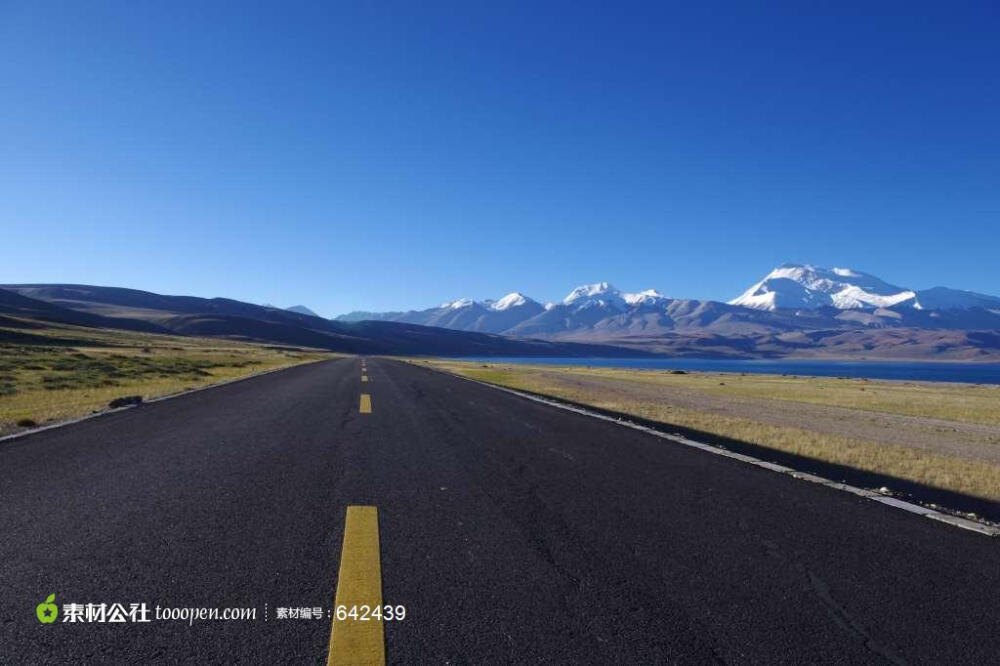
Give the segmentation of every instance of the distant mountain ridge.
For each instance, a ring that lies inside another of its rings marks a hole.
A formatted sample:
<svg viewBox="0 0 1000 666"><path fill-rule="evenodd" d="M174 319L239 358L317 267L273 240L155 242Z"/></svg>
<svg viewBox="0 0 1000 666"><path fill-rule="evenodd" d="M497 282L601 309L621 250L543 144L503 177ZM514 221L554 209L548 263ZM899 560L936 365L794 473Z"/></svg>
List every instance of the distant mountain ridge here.
<svg viewBox="0 0 1000 666"><path fill-rule="evenodd" d="M377 313L357 312L337 318L343 321L377 320L398 321L466 330L482 330L506 335L561 339L614 341L639 336L646 338L667 333L738 335L774 334L807 330L910 327L971 330L1000 328L1000 298L942 287L920 290L898 287L863 272L842 268L829 269L803 264L786 264L776 268L740 296L727 303L666 297L654 288L636 292L623 292L606 281L577 286L561 302L542 305L517 291L495 301L479 302L466 298L445 302L440 307L419 311ZM504 303L503 316L497 316L496 303Z"/></svg>
<svg viewBox="0 0 1000 666"><path fill-rule="evenodd" d="M287 311L317 317L321 316L307 307L303 305L296 305L284 309Z"/></svg>
<svg viewBox="0 0 1000 666"><path fill-rule="evenodd" d="M654 289L626 293L606 281L577 286L559 302L542 304L519 291L481 302L462 297L425 310L380 313L356 312L330 320L300 312L228 299L162 295L132 289L61 284L37 284L0 286L0 327L31 327L29 320L251 340L359 353L476 356L610 356L658 354L712 358L862 358L1000 361L1000 297L941 287L922 290L902 288L859 271L789 264L778 267L730 303L669 297Z"/></svg>
<svg viewBox="0 0 1000 666"><path fill-rule="evenodd" d="M511 329L519 323L544 311L544 306L518 292L512 292L499 299L480 302L465 298L443 303L438 307L422 311L376 313L368 312L355 312L339 316L334 320L347 322L368 320L379 321L392 321L478 332L499 333Z"/></svg>
<svg viewBox="0 0 1000 666"><path fill-rule="evenodd" d="M529 356L625 356L648 355L645 351L613 346L511 338L485 333L436 328L396 322L338 322L311 315L229 299L163 295L125 288L61 284L0 285L0 327L27 329L40 327L39 322L208 337L218 337L366 354L414 354L488 356L502 355ZM0 341L25 336L8 334L0 330Z"/></svg>

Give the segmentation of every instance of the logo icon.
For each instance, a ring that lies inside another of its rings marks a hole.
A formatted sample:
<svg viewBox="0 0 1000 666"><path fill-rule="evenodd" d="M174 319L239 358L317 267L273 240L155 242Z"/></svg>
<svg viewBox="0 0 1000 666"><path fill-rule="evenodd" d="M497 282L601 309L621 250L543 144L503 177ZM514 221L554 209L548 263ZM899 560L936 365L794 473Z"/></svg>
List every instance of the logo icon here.
<svg viewBox="0 0 1000 666"><path fill-rule="evenodd" d="M47 598L45 602L37 605L36 610L36 615L39 621L40 622L45 624L54 623L58 616L58 607L54 602L55 598L55 594L50 594Z"/></svg>

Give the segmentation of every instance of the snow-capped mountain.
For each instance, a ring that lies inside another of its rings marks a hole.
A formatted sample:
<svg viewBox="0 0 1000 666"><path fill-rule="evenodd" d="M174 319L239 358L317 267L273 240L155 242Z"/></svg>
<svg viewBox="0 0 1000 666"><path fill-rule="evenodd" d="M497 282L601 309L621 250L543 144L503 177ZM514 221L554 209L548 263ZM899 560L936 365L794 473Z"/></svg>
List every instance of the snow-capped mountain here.
<svg viewBox="0 0 1000 666"><path fill-rule="evenodd" d="M497 300L476 301L467 297L445 302L435 308L417 311L378 313L359 311L336 317L340 321L361 321L365 319L400 322L478 332L501 333L544 311L542 304L518 292L512 292Z"/></svg>
<svg viewBox="0 0 1000 666"><path fill-rule="evenodd" d="M915 292L885 282L875 276L845 268L823 268L810 265L785 264L775 269L737 298L729 301L730 304L765 310L804 308L809 309L830 306L840 309L857 309L889 307L914 298Z"/></svg>
<svg viewBox="0 0 1000 666"><path fill-rule="evenodd" d="M654 305L668 301L669 299L654 289L648 289L640 292L623 294L626 303L632 306L639 305Z"/></svg>
<svg viewBox="0 0 1000 666"><path fill-rule="evenodd" d="M353 313L337 318L348 321L376 319L515 336L586 341L662 340L666 336L752 336L798 334L803 331L899 328L980 330L1000 328L1000 298L941 287L920 291L892 285L874 276L850 269L783 264L730 303L670 298L654 289L624 293L608 282L587 283L571 290L563 300L543 305L520 292L512 292L497 300L477 301L464 297L427 310L390 313Z"/></svg>
<svg viewBox="0 0 1000 666"><path fill-rule="evenodd" d="M529 301L535 303L531 299L518 292L512 292L496 301L492 301L488 302L491 309L495 311L504 311L513 308L520 307L526 305Z"/></svg>
<svg viewBox="0 0 1000 666"><path fill-rule="evenodd" d="M654 304L670 300L654 289L649 289L634 293L622 292L607 282L601 282L580 286L574 289L563 299L562 304L567 306L588 307L594 305L622 310L628 309L628 307L640 304Z"/></svg>
<svg viewBox="0 0 1000 666"><path fill-rule="evenodd" d="M622 293L608 282L601 282L575 287L563 300L561 304L578 308L591 306L620 308L626 304Z"/></svg>
<svg viewBox="0 0 1000 666"><path fill-rule="evenodd" d="M480 319L479 326L476 330L484 332L501 333L510 329L522 322L544 312L544 308L541 304L519 292L512 292L495 301L488 301L483 304L487 310L486 314Z"/></svg>
<svg viewBox="0 0 1000 666"><path fill-rule="evenodd" d="M643 311L667 304L672 301L653 289L634 293L622 292L606 281L577 286L561 302L547 304L542 313L521 322L505 333L512 335L525 336L554 336L592 330L607 320L605 327L618 329L630 326L628 320Z"/></svg>
<svg viewBox="0 0 1000 666"><path fill-rule="evenodd" d="M782 309L811 309L831 307L841 310L868 310L891 309L898 312L906 309L952 311L977 309L1000 310L1000 298L968 291L939 287L922 290L916 290L890 284L872 275L846 268L827 268L797 264L785 264L775 269L729 304L770 311Z"/></svg>
<svg viewBox="0 0 1000 666"><path fill-rule="evenodd" d="M440 308L454 310L470 307L475 303L472 299L466 298L461 298L451 302L446 302L441 305Z"/></svg>

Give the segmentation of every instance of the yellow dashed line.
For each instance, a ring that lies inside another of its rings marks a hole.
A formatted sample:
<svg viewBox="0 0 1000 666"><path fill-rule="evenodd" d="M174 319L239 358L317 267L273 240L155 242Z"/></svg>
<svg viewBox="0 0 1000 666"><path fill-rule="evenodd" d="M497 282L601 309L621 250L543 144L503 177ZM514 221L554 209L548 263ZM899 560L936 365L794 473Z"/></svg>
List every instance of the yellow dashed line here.
<svg viewBox="0 0 1000 666"><path fill-rule="evenodd" d="M360 413L364 414L368 414L372 412L371 398L369 394L361 394L360 399Z"/></svg>
<svg viewBox="0 0 1000 666"><path fill-rule="evenodd" d="M345 664L382 665L386 664L382 616L365 620L348 618L339 621L336 616L337 608L343 606L349 612L354 607L367 606L369 610L382 606L382 588L380 566L380 553L377 508L373 506L349 506L347 509L328 656L327 666Z"/></svg>
<svg viewBox="0 0 1000 666"><path fill-rule="evenodd" d="M364 382L368 382L369 380L368 376L364 375L362 375L361 381Z"/></svg>

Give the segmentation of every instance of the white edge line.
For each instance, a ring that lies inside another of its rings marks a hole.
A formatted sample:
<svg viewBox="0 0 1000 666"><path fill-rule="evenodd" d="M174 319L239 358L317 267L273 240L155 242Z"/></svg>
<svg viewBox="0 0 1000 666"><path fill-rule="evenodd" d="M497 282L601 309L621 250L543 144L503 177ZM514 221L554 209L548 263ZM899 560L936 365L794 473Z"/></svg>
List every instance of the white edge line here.
<svg viewBox="0 0 1000 666"><path fill-rule="evenodd" d="M798 471L788 467L692 440L677 435L673 435L642 425L564 403L557 400L544 398L517 390L492 384L424 365L417 365L477 384L512 394L525 399L638 430L680 444L725 457L734 459L777 472L787 474L797 479L851 493L863 498L872 500L888 506L903 510L960 528L993 537L1000 537L1000 527L995 526L940 512L921 505L901 500L869 490L830 480L819 476Z"/></svg>
<svg viewBox="0 0 1000 666"><path fill-rule="evenodd" d="M47 431L72 425L89 420L114 414L145 405L156 403L210 389L217 388L293 368L334 359L320 359L300 364L272 369L244 376L218 382L149 399L137 404L131 404L118 408L101 410L84 416L0 437L0 443L2 443Z"/></svg>

